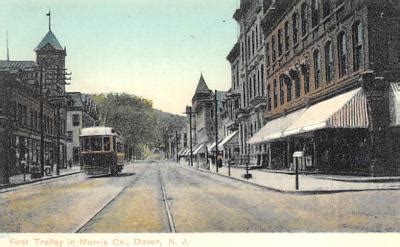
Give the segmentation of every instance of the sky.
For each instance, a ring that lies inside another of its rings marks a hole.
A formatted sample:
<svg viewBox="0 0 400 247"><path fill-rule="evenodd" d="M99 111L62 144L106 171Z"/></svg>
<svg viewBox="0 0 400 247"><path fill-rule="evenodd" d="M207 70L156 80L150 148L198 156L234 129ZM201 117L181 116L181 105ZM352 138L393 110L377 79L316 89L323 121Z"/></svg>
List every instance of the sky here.
<svg viewBox="0 0 400 247"><path fill-rule="evenodd" d="M78 91L86 93L129 93L152 100L154 108L180 115L190 103L201 73L211 90L228 90L230 86L230 66L226 57L237 39L237 25L232 16L238 5L238 0L63 0L0 0L0 59L6 59L6 33L8 32L10 60L35 60L34 49L48 31L48 18L45 14L51 9L52 30L63 47L67 49L66 67L72 74L72 79L67 87L67 91Z"/></svg>

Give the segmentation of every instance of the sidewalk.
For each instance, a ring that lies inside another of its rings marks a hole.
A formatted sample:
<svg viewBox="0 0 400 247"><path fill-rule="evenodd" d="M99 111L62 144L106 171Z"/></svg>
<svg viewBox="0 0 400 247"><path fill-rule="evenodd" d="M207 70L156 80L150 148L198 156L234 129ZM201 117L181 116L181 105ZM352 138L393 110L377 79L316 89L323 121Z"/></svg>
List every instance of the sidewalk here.
<svg viewBox="0 0 400 247"><path fill-rule="evenodd" d="M269 172L265 170L249 170L249 172L253 178L247 179L242 178L242 175L246 173L245 169L231 167L231 178L260 186L278 192L292 193L313 194L342 192L376 190L400 190L400 177L386 177L380 178L358 177L352 176L348 177L344 176L322 175L299 175L299 190L295 190L295 174L290 174ZM225 167L219 168L219 175L228 177L228 168L224 166ZM215 166L211 166L211 171L209 170L200 169L201 171L206 172L215 173Z"/></svg>
<svg viewBox="0 0 400 247"><path fill-rule="evenodd" d="M55 171L54 171L52 176L45 176L41 178L33 179L31 179L31 175L30 174L26 174L25 179L23 174L16 175L10 177L10 184L0 184L0 192L2 191L1 190L9 188L38 182L51 179L62 177L75 174L80 173L80 167L78 166L73 166L72 168L62 169L60 169L60 175L55 175Z"/></svg>

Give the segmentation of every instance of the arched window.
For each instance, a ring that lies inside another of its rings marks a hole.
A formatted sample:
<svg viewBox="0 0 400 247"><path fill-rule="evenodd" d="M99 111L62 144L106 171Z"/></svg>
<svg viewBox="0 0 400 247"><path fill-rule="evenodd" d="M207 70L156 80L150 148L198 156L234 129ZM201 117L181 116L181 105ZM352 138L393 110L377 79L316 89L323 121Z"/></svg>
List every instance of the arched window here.
<svg viewBox="0 0 400 247"><path fill-rule="evenodd" d="M271 87L269 83L267 86L267 109L270 110L271 110L272 106L271 93Z"/></svg>
<svg viewBox="0 0 400 247"><path fill-rule="evenodd" d="M291 101L292 95L292 81L289 76L285 76L284 78L286 86L286 101L289 102Z"/></svg>
<svg viewBox="0 0 400 247"><path fill-rule="evenodd" d="M326 76L326 80L327 84L330 82L334 79L334 68L333 51L332 44L329 40L325 45L325 58Z"/></svg>
<svg viewBox="0 0 400 247"><path fill-rule="evenodd" d="M253 98L256 97L257 93L257 89L256 85L257 87L256 75L254 72L253 77L253 94L252 96Z"/></svg>
<svg viewBox="0 0 400 247"><path fill-rule="evenodd" d="M260 78L261 76L260 80L261 86L261 95L263 96L265 95L265 91L264 78L264 65L262 64L260 69L261 73Z"/></svg>
<svg viewBox="0 0 400 247"><path fill-rule="evenodd" d="M298 42L298 18L297 13L294 13L292 17L292 23L293 35L292 33L293 37L293 45L297 44Z"/></svg>
<svg viewBox="0 0 400 247"><path fill-rule="evenodd" d="M314 64L314 73L315 87L316 89L320 87L321 79L321 63L320 54L319 50L315 50L313 54Z"/></svg>
<svg viewBox="0 0 400 247"><path fill-rule="evenodd" d="M270 51L271 53L270 48L270 46L268 42L265 44L266 54L266 66L269 67L271 63L271 56Z"/></svg>
<svg viewBox="0 0 400 247"><path fill-rule="evenodd" d="M357 22L353 25L352 29L353 37L353 42L354 70L355 71L359 70L363 62L364 57L363 52L363 29L362 24L361 22Z"/></svg>
<svg viewBox="0 0 400 247"><path fill-rule="evenodd" d="M301 85L300 78L297 72L294 72L293 76L291 77L294 79L295 87L295 98L299 98L300 97Z"/></svg>
<svg viewBox="0 0 400 247"><path fill-rule="evenodd" d="M255 50L255 34L253 29L251 39L251 44L252 52L251 53L253 57Z"/></svg>
<svg viewBox="0 0 400 247"><path fill-rule="evenodd" d="M261 87L260 89L261 85L260 74L260 70L257 70L257 95L260 96L261 94Z"/></svg>
<svg viewBox="0 0 400 247"><path fill-rule="evenodd" d="M284 29L285 45L285 51L288 51L289 49L289 38L290 40L289 33L289 23L287 22L286 21Z"/></svg>
<svg viewBox="0 0 400 247"><path fill-rule="evenodd" d="M307 32L307 4L305 3L304 2L301 6L301 24L302 36L304 36Z"/></svg>
<svg viewBox="0 0 400 247"><path fill-rule="evenodd" d="M323 4L323 17L324 17L328 16L331 12L331 0L322 0Z"/></svg>
<svg viewBox="0 0 400 247"><path fill-rule="evenodd" d="M273 63L275 60L276 62L276 45L275 36L272 36L271 41L272 58Z"/></svg>
<svg viewBox="0 0 400 247"><path fill-rule="evenodd" d="M282 56L282 47L283 49L282 42L282 31L280 30L278 30L278 55L279 57Z"/></svg>
<svg viewBox="0 0 400 247"><path fill-rule="evenodd" d="M278 80L274 79L273 84L273 92L274 96L273 94L274 100L274 108L276 108L278 103L277 96L278 98L277 89L278 91L277 86L277 81Z"/></svg>
<svg viewBox="0 0 400 247"><path fill-rule="evenodd" d="M304 81L304 94L308 94L310 90L310 78L308 66L304 65L302 68L303 77Z"/></svg>
<svg viewBox="0 0 400 247"><path fill-rule="evenodd" d="M346 37L345 32L341 32L338 36L338 52L339 70L339 76L342 77L347 74L347 41Z"/></svg>
<svg viewBox="0 0 400 247"><path fill-rule="evenodd" d="M319 0L312 0L311 8L312 14L312 27L316 26L317 24L318 26L319 20Z"/></svg>
<svg viewBox="0 0 400 247"><path fill-rule="evenodd" d="M279 94L280 100L280 105L283 105L284 103L284 77L282 74L279 79L280 87L280 96Z"/></svg>

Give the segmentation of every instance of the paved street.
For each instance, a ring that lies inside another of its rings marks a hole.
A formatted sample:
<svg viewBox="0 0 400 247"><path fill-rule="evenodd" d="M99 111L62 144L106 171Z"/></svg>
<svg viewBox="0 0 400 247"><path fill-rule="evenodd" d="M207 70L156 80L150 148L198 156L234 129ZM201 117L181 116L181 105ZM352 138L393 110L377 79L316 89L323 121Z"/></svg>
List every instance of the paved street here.
<svg viewBox="0 0 400 247"><path fill-rule="evenodd" d="M336 231L345 232L386 231L400 231L400 209L398 205L400 194L399 190L353 192L313 195L288 194L269 191L249 184L212 174L197 171L184 165L163 162L153 163L137 163L126 166L123 173L116 177L87 178L84 174L72 175L64 178L30 186L0 194L0 232L172 232L175 228L177 232L315 232Z"/></svg>

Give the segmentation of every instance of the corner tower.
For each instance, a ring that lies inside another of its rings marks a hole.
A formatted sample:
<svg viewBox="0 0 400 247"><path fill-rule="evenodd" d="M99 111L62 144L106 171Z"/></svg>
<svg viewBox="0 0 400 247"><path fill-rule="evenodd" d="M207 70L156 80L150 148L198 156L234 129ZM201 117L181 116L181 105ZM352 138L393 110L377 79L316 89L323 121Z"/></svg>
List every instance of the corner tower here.
<svg viewBox="0 0 400 247"><path fill-rule="evenodd" d="M36 61L39 66L44 70L46 77L46 84L49 85L50 93L52 95L63 95L65 92L65 78L64 80L65 65L66 49L62 47L54 34L51 29L51 15L50 11L47 15L49 18L49 30L34 50L36 53Z"/></svg>

